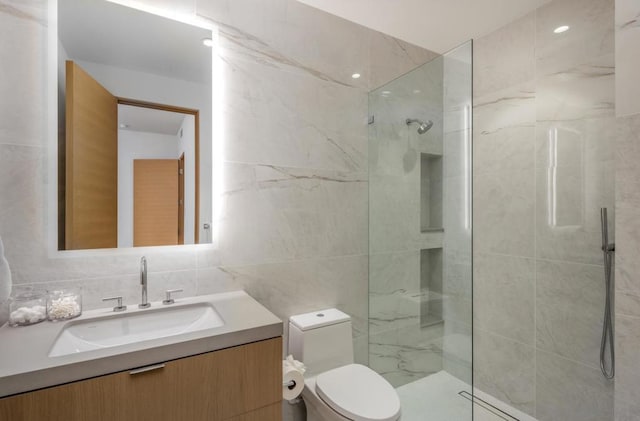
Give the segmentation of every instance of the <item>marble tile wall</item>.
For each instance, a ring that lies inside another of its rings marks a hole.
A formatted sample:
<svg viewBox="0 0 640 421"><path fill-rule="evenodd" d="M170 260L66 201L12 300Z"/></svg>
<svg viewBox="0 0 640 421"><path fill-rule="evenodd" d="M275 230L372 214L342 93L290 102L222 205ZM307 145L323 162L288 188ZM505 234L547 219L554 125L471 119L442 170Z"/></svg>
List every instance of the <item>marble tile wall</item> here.
<svg viewBox="0 0 640 421"><path fill-rule="evenodd" d="M615 163L616 201L616 216L615 319L617 360L615 390L615 421L630 421L640 418L640 367L637 356L637 351L640 346L640 267L638 260L640 249L640 177L638 166L640 155L640 60L637 52L640 47L640 4L632 0L616 0L616 93L617 137Z"/></svg>
<svg viewBox="0 0 640 421"><path fill-rule="evenodd" d="M615 50L616 60L616 114L621 117L640 113L640 84L638 84L638 74L640 70L640 57L637 53L640 42L640 4L634 0L615 0L615 21L616 29L615 40L616 46Z"/></svg>
<svg viewBox="0 0 640 421"><path fill-rule="evenodd" d="M224 203L219 246L167 247L145 250L149 264L149 299L158 301L166 288L183 287L185 296L243 288L284 320L295 314L335 305L353 316L357 361L367 362L368 231L367 224L368 185L367 92L431 59L436 54L290 0L251 1L247 0L211 0L192 2L164 0L161 6L184 13L195 13L220 25L225 79ZM28 285L47 288L82 284L86 308L101 307L100 297L121 293L129 304L138 299L137 275L139 251L96 251L79 256L50 255L47 250L46 185L56 181L47 179L46 84L47 0L0 0L0 55L13 66L4 66L0 84L0 231L17 288ZM350 77L355 71L363 75L356 81Z"/></svg>
<svg viewBox="0 0 640 421"><path fill-rule="evenodd" d="M616 138L614 87L614 5L612 0L554 0L510 25L476 41L474 53L474 359L475 386L542 421L608 420L613 418L613 382L603 379L599 369L599 349L605 291L600 243L600 207L614 208L614 146ZM560 35L552 31L559 25L569 25L571 29Z"/></svg>
<svg viewBox="0 0 640 421"><path fill-rule="evenodd" d="M638 161L640 157L640 114L619 118L616 158L616 234L615 299L616 378L615 387L615 421L627 421L640 418L640 365L637 358L640 345L640 266L638 256L640 252L640 189Z"/></svg>

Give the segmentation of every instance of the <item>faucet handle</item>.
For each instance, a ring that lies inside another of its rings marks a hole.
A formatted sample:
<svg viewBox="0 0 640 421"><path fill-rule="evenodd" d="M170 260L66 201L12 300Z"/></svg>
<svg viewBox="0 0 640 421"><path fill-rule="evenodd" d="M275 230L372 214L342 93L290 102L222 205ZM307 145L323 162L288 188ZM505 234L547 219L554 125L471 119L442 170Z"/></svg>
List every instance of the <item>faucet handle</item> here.
<svg viewBox="0 0 640 421"><path fill-rule="evenodd" d="M115 296L117 297L113 297L103 298L102 301L104 302L108 301L117 300L117 305L113 309L114 312L121 312L126 310L127 306L122 304L123 298L122 296Z"/></svg>
<svg viewBox="0 0 640 421"><path fill-rule="evenodd" d="M172 304L176 301L171 297L171 294L181 292L183 292L183 289L174 289L170 290L166 290L166 299L161 302L165 305Z"/></svg>

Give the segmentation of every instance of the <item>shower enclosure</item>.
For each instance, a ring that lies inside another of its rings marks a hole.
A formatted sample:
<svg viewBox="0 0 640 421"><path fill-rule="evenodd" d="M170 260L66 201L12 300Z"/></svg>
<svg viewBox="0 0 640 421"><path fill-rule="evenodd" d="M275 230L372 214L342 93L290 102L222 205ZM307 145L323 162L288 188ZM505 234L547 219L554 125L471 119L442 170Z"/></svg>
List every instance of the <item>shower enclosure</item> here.
<svg viewBox="0 0 640 421"><path fill-rule="evenodd" d="M472 323L471 152L472 44L468 42L399 78L369 93L369 257L369 365L396 387L401 398L403 421L420 420L441 421L472 420Z"/></svg>

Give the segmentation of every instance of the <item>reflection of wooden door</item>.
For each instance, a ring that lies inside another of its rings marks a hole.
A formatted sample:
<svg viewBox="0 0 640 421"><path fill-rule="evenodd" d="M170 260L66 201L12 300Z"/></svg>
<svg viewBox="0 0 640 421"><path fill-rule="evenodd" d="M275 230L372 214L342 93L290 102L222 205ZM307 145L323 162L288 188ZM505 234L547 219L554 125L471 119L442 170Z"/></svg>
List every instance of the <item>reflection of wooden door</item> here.
<svg viewBox="0 0 640 421"><path fill-rule="evenodd" d="M65 249L117 248L117 99L74 62L66 61L66 158L65 217Z"/></svg>
<svg viewBox="0 0 640 421"><path fill-rule="evenodd" d="M132 243L136 246L178 245L178 159L143 159L134 161L134 238Z"/></svg>
<svg viewBox="0 0 640 421"><path fill-rule="evenodd" d="M183 152L179 159L179 170L178 178L179 176L178 195L178 204L179 208L178 215L178 244L183 246L184 242L184 221L185 209L184 205L185 193L185 187L184 183L185 177L184 171L185 167L185 156Z"/></svg>

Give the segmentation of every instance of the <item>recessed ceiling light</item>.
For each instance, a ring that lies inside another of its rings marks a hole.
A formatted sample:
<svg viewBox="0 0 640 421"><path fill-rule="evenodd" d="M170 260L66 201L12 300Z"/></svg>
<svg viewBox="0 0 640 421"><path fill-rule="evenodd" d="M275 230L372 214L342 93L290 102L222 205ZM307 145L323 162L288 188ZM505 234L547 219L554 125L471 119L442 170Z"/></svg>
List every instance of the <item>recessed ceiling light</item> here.
<svg viewBox="0 0 640 421"><path fill-rule="evenodd" d="M122 123L118 126L122 129L125 129L129 127L127 124Z"/></svg>
<svg viewBox="0 0 640 421"><path fill-rule="evenodd" d="M357 79L361 77L361 74L359 73L355 73L350 76L354 79Z"/></svg>
<svg viewBox="0 0 640 421"><path fill-rule="evenodd" d="M213 40L210 38L203 38L202 41L203 45L209 47L213 47Z"/></svg>
<svg viewBox="0 0 640 421"><path fill-rule="evenodd" d="M553 32L557 34L562 33L568 30L569 30L570 27L566 25L564 25L557 27Z"/></svg>

